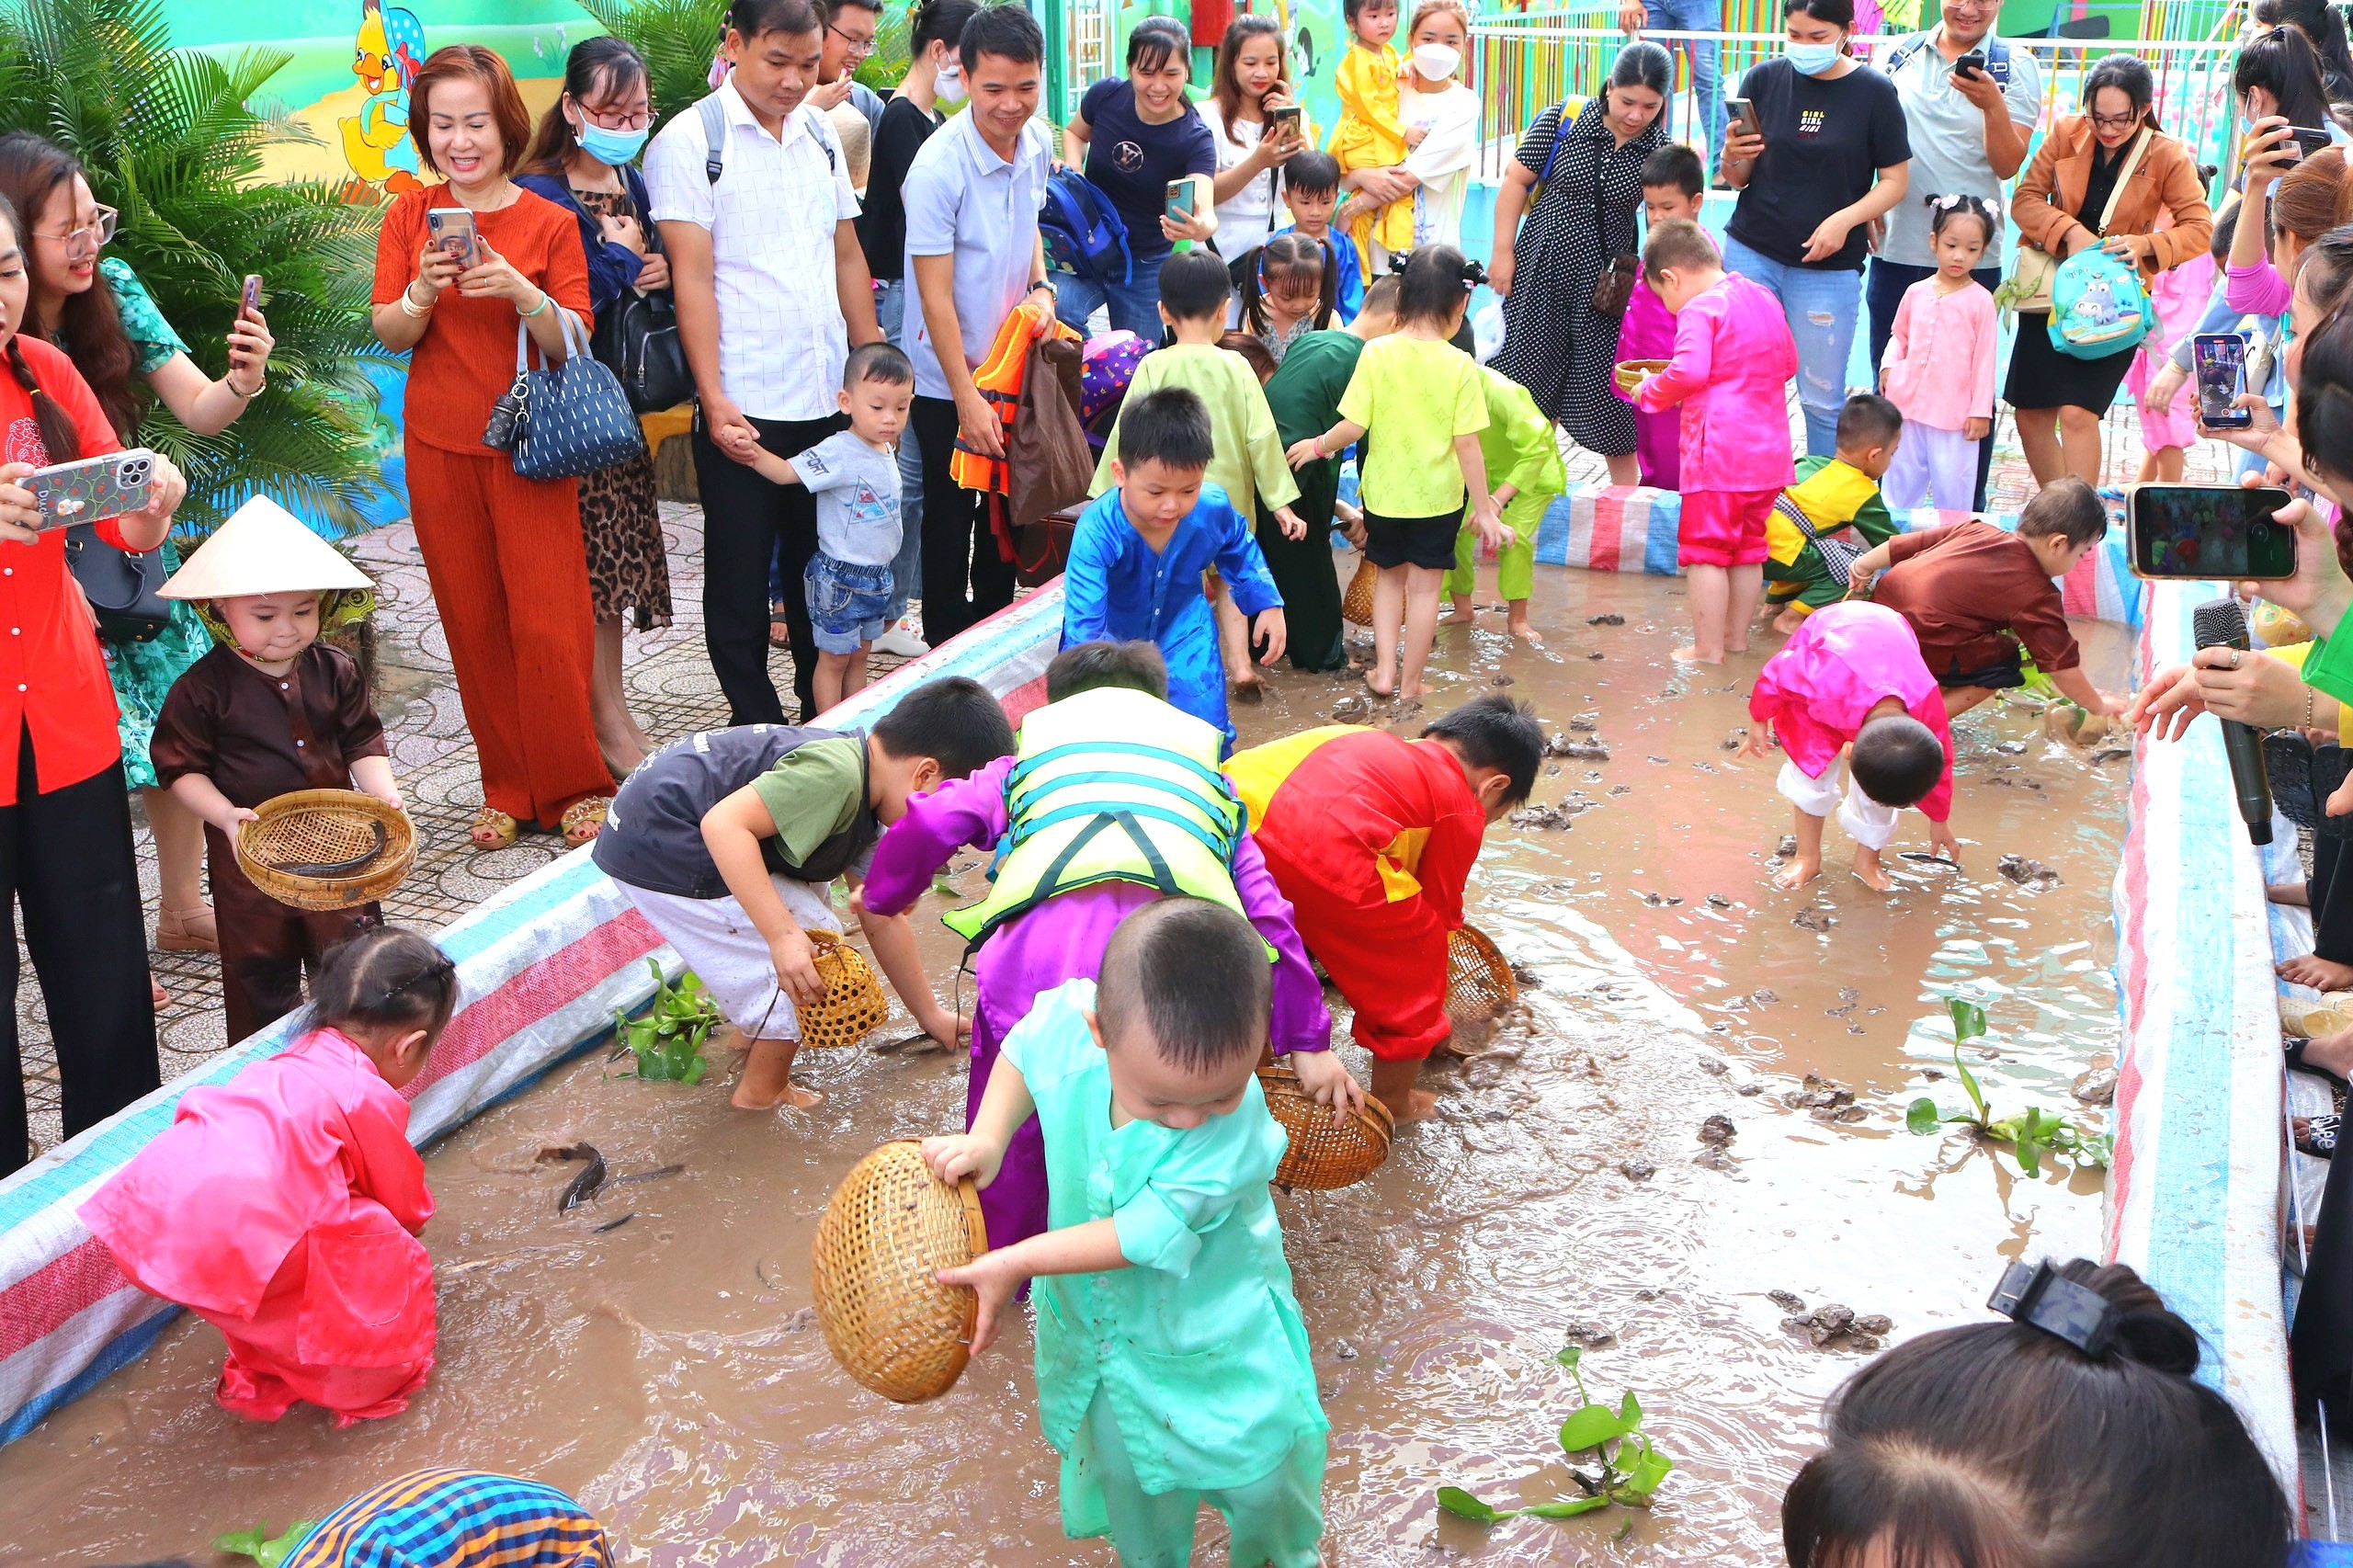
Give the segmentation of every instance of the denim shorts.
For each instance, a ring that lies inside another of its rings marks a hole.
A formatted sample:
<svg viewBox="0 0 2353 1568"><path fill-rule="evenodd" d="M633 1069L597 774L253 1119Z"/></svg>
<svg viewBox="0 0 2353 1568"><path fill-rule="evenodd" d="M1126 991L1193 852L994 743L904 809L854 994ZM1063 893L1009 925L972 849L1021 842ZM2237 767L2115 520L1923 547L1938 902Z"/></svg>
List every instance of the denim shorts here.
<svg viewBox="0 0 2353 1568"><path fill-rule="evenodd" d="M845 562L820 552L810 559L805 574L807 599L815 643L820 652L837 655L854 653L884 631L892 580L891 565Z"/></svg>

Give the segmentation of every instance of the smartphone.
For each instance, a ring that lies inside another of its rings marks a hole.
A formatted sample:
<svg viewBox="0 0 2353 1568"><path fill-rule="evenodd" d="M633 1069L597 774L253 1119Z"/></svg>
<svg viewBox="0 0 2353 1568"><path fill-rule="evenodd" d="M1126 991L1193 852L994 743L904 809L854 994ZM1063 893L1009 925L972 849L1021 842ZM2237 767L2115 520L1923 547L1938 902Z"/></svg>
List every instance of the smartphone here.
<svg viewBox="0 0 2353 1568"><path fill-rule="evenodd" d="M1268 132L1279 136L1286 134L1296 137L1302 133L1302 109L1298 106L1274 109L1269 116Z"/></svg>
<svg viewBox="0 0 2353 1568"><path fill-rule="evenodd" d="M2327 130L2291 126L2288 128L2290 136L2300 149L2300 157L2309 157L2327 148L2332 142L2331 133Z"/></svg>
<svg viewBox="0 0 2353 1568"><path fill-rule="evenodd" d="M1170 219L1180 222L1193 217L1196 195L1196 186L1190 177L1166 182L1165 202L1165 212Z"/></svg>
<svg viewBox="0 0 2353 1568"><path fill-rule="evenodd" d="M2200 580L2286 580L2295 576L2297 543L2293 528L2273 516L2292 499L2286 490L2239 486L2149 483L2132 486L2128 496L2128 540L2132 571L2143 578Z"/></svg>
<svg viewBox="0 0 2353 1568"><path fill-rule="evenodd" d="M2245 429L2252 424L2252 411L2235 405L2245 385L2246 346L2245 338L2236 333L2198 334L2193 336L2193 365L2197 386L2197 416L2199 425L2208 429Z"/></svg>
<svg viewBox="0 0 2353 1568"><path fill-rule="evenodd" d="M41 519L37 528L43 529L97 521L141 510L152 502L154 481L154 454L147 449L134 449L40 469L17 481L33 494Z"/></svg>
<svg viewBox="0 0 2353 1568"><path fill-rule="evenodd" d="M469 269L477 265L479 258L474 214L465 208L447 209L435 208L427 210L428 231L435 245L445 253L459 258L461 269Z"/></svg>
<svg viewBox="0 0 2353 1568"><path fill-rule="evenodd" d="M242 288L240 315L253 315L258 312L261 301L262 277L256 274L244 275Z"/></svg>
<svg viewBox="0 0 2353 1568"><path fill-rule="evenodd" d="M1986 53L1981 50L1973 50L1966 52L1956 60L1952 68L1954 74L1972 79L1986 71Z"/></svg>
<svg viewBox="0 0 2353 1568"><path fill-rule="evenodd" d="M1732 117L1738 124L1742 134L1762 137L1761 125L1752 101L1746 98L1735 97L1727 100Z"/></svg>

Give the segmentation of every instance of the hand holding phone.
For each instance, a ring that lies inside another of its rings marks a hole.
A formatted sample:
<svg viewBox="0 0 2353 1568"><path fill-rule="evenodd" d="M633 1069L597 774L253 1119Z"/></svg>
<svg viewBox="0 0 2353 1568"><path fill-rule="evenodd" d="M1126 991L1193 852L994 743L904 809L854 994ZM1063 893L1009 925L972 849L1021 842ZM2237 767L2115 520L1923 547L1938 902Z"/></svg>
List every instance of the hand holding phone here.
<svg viewBox="0 0 2353 1568"><path fill-rule="evenodd" d="M261 297L262 279L259 274L249 274L244 277L241 291L240 316L250 317L258 312Z"/></svg>
<svg viewBox="0 0 2353 1568"><path fill-rule="evenodd" d="M2243 390L2246 347L2245 338L2236 333L2200 334L2193 336L2192 355L2197 381L2197 419L2201 427L2215 430L2246 429L2252 424L2252 413L2237 403Z"/></svg>
<svg viewBox="0 0 2353 1568"><path fill-rule="evenodd" d="M1185 232L1195 217L1197 187L1190 176L1167 182L1165 192L1164 226L1176 252L1189 251L1192 247L1192 237Z"/></svg>
<svg viewBox="0 0 2353 1568"><path fill-rule="evenodd" d="M1971 50L1957 59L1952 67L1953 74L1966 80L1971 80L1986 74L1986 53L1982 50Z"/></svg>
<svg viewBox="0 0 2353 1568"><path fill-rule="evenodd" d="M455 259L460 271L468 270L478 265L481 259L474 212L465 208L434 208L427 210L428 232L434 246Z"/></svg>
<svg viewBox="0 0 2353 1568"><path fill-rule="evenodd" d="M1753 102L1747 98L1735 97L1727 100L1731 118L1723 155L1727 163L1745 163L1753 161L1762 150L1763 131Z"/></svg>
<svg viewBox="0 0 2353 1568"><path fill-rule="evenodd" d="M2140 577L2179 580L2285 581L2296 576L2297 530L2275 516L2293 499L2285 490L2234 485L2153 484L2132 486L2128 498L2128 540L2131 569Z"/></svg>
<svg viewBox="0 0 2353 1568"><path fill-rule="evenodd" d="M153 451L140 448L37 469L17 481L31 495L38 520L23 524L38 530L98 521L144 510L153 504L160 478Z"/></svg>

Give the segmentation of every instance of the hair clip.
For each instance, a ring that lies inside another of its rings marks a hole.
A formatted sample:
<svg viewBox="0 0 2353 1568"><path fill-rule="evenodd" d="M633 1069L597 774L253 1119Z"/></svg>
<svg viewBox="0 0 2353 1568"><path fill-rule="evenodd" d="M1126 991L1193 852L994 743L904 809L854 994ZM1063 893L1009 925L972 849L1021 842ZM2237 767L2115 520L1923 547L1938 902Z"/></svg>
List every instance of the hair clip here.
<svg viewBox="0 0 2353 1568"><path fill-rule="evenodd" d="M1986 1304L1991 1310L2062 1339L2090 1358L2100 1358L2109 1348L2120 1312L2116 1305L2090 1289L2063 1278L2045 1260L2033 1266L2015 1262L2006 1267Z"/></svg>

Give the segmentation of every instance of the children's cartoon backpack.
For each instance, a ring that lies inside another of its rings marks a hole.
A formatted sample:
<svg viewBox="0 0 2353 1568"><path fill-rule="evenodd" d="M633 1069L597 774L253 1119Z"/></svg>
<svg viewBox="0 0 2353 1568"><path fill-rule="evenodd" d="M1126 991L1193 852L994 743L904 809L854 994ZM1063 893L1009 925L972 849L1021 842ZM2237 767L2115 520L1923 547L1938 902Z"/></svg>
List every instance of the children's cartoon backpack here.
<svg viewBox="0 0 2353 1568"><path fill-rule="evenodd" d="M1083 349L1079 416L1088 434L1090 445L1099 455L1123 401L1139 362L1154 346L1131 332L1113 331L1089 340Z"/></svg>
<svg viewBox="0 0 2353 1568"><path fill-rule="evenodd" d="M2133 263L2098 249L2086 249L2068 257L2060 265L2052 283L2052 304L2048 325L2049 340L2055 351L2081 360L2100 359L2132 349L2157 326L2156 312Z"/></svg>
<svg viewBox="0 0 2353 1568"><path fill-rule="evenodd" d="M1063 168L1051 174L1039 215L1040 230L1050 267L1102 284L1131 282L1132 258L1126 226L1106 196L1075 170Z"/></svg>

